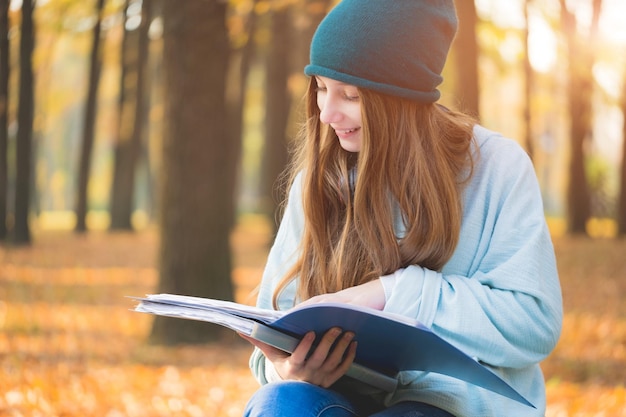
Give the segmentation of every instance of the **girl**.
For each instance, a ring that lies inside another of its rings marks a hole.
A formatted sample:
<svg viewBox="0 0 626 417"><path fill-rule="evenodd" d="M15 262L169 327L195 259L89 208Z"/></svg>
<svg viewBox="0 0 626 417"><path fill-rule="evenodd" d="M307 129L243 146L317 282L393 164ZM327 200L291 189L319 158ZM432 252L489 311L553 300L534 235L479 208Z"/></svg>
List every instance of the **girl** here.
<svg viewBox="0 0 626 417"><path fill-rule="evenodd" d="M453 0L343 0L324 18L313 39L306 74L311 77L306 99L307 120L291 171L291 188L281 225L268 259L257 303L262 308L288 309L301 302L342 302L366 306L414 318L497 373L538 408L533 409L467 383L441 375L416 371L400 372L396 392L384 393L342 377L355 357L358 335L332 328L313 345L315 334L306 335L292 355L250 339L256 346L250 361L253 372L263 386L248 403L246 416L457 416L544 416L546 387L538 363L550 353L559 338L562 315L561 296L552 244L544 218L541 198L532 163L515 142L477 125L472 118L438 105L441 72L457 25Z"/></svg>

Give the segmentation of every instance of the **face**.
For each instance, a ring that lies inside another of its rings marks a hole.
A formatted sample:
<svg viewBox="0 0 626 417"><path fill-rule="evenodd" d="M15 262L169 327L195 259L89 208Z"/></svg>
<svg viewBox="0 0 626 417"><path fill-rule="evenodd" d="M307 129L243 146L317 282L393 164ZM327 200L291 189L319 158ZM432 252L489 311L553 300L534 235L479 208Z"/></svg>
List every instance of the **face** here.
<svg viewBox="0 0 626 417"><path fill-rule="evenodd" d="M357 87L334 80L326 77L316 76L315 81L317 84L317 102L320 112L320 118L321 122L330 126L335 132L343 149L350 152L359 152L362 144L361 101Z"/></svg>

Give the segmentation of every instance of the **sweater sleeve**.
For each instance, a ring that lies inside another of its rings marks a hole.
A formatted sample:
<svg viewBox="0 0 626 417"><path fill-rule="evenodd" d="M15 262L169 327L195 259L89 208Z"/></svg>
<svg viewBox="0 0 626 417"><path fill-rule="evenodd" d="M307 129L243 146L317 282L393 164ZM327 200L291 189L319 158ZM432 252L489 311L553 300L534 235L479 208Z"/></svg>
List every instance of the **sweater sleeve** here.
<svg viewBox="0 0 626 417"><path fill-rule="evenodd" d="M494 367L521 368L539 362L552 351L559 337L562 319L562 302L554 252L545 220L540 192L532 164L526 154L515 142L499 137L481 141L480 154L472 179L465 190L463 223L459 243L453 256L440 273L417 266L410 266L398 272L384 310L415 318L471 356Z"/></svg>
<svg viewBox="0 0 626 417"><path fill-rule="evenodd" d="M258 308L273 309L272 299L274 289L285 274L296 261L300 246L300 242L304 225L301 193L302 187L300 174L294 181L290 190L287 204L274 242L268 256L260 286L257 301ZM259 349L255 348L250 358L249 364L253 374L260 384L265 384L280 379L273 367ZM291 283L281 292L278 302L279 309L285 310L295 306L295 283Z"/></svg>

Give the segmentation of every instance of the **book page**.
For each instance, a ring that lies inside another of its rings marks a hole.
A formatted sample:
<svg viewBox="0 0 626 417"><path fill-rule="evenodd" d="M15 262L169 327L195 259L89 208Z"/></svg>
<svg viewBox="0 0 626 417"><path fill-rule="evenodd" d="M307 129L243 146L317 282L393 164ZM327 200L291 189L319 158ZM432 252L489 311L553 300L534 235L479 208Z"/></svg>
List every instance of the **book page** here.
<svg viewBox="0 0 626 417"><path fill-rule="evenodd" d="M135 307L134 311L159 315L180 318L209 322L223 326L246 335L250 335L254 327L255 321L250 319L214 310L199 309L180 305L164 304L150 301L144 299Z"/></svg>

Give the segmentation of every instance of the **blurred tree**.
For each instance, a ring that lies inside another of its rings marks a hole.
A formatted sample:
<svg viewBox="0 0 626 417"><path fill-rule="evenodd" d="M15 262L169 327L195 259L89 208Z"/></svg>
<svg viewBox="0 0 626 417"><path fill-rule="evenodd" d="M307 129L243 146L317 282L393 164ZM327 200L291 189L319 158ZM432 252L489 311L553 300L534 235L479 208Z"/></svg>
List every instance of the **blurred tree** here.
<svg viewBox="0 0 626 417"><path fill-rule="evenodd" d="M293 30L291 5L283 5L272 7L270 18L270 38L265 59L266 80L265 87L265 104L264 145L261 166L261 181L260 185L261 209L270 219L274 219L277 205L282 199L280 192L276 187L276 180L287 164L287 130L292 100L288 85L288 79L291 73L290 56L293 50L292 38L295 34ZM276 221L270 224L277 225Z"/></svg>
<svg viewBox="0 0 626 417"><path fill-rule="evenodd" d="M532 126L532 92L534 80L534 72L530 62L529 47L529 10L532 0L525 0L523 8L525 25L524 30L524 51L523 55L524 67L524 108L523 112L524 126L524 141L527 152L532 160L534 156L534 148Z"/></svg>
<svg viewBox="0 0 626 417"><path fill-rule="evenodd" d="M303 4L299 3L292 3L273 8L271 12L270 31L270 40L265 61L266 72L265 113L265 141L261 169L261 183L262 211L272 220L276 218L277 209L284 198L285 184L276 182L288 164L288 144L293 125L293 96L302 94L290 87L290 78L295 77L303 77L302 70L309 60L309 47L313 34L319 23L325 16L331 4L331 0L303 0ZM273 221L274 233L279 223Z"/></svg>
<svg viewBox="0 0 626 417"><path fill-rule="evenodd" d="M10 56L9 27L9 12L10 0L0 0L0 241L7 239L7 216L8 194L8 127L9 75L10 67L9 62Z"/></svg>
<svg viewBox="0 0 626 417"><path fill-rule="evenodd" d="M460 109L476 117L480 117L480 107L478 67L478 63L479 49L476 35L477 17L475 2L472 0L455 0L459 21L459 31L454 41L457 84L457 96L459 100Z"/></svg>
<svg viewBox="0 0 626 417"><path fill-rule="evenodd" d="M76 222L75 231L81 233L87 231L86 222L86 218L88 207L88 187L92 161L92 151L94 143L96 115L97 113L97 96L102 63L100 39L104 6L104 0L97 0L96 11L97 18L93 30L93 36L90 60L90 67L87 96L86 98L83 131L79 160L79 166L75 206L76 204Z"/></svg>
<svg viewBox="0 0 626 417"><path fill-rule="evenodd" d="M141 0L141 22L137 30L132 30L127 27L128 19L137 16L129 16L128 12L131 2L127 0L124 9L124 27L121 45L121 66L120 81L118 135L114 148L114 157L113 180L111 190L110 215L111 217L110 230L132 230L132 214L134 206L135 183L137 162L141 151L146 112L147 65L148 61L149 39L148 31L151 23L151 0Z"/></svg>
<svg viewBox="0 0 626 417"><path fill-rule="evenodd" d="M240 155L243 138L243 118L248 77L255 57L256 49L255 35L257 30L258 16L256 10L259 0L248 0L244 2L237 2L238 5L244 5L244 11L232 13L239 18L240 24L230 24L233 26L242 28L238 31L234 31L231 37L231 48L227 78L226 103L228 110L228 119L229 131L234 141L231 151L233 155ZM233 196L238 192L233 188ZM233 215L230 220L236 221Z"/></svg>
<svg viewBox="0 0 626 417"><path fill-rule="evenodd" d="M233 300L233 288L231 280L231 255L229 241L235 210L234 190L240 138L234 137L229 130L227 110L225 103L225 88L230 49L226 24L227 2L199 0L165 0L163 4L163 49L165 118L167 122L164 134L160 228L161 235L159 291ZM197 343L216 340L222 332L220 327L192 321L156 317L151 331L150 340L155 343L171 344L182 343Z"/></svg>
<svg viewBox="0 0 626 417"><path fill-rule="evenodd" d="M133 104L137 93L136 89L137 84L131 75L137 76L136 71L138 52L138 42L135 42L138 31L129 29L129 21L135 17L129 15L132 0L125 0L122 15L122 37L120 45L120 83L118 99L118 113L116 137L113 147L114 158L109 210L111 221L109 230L132 230L130 214L126 215L126 204L122 204L122 200L127 201L125 197L129 190L125 182L129 168L134 172L134 160L135 156L130 150L132 141L131 134L133 122L132 117L134 113Z"/></svg>
<svg viewBox="0 0 626 417"><path fill-rule="evenodd" d="M561 23L566 37L569 69L568 78L568 102L570 122L570 137L571 151L569 170L569 182L567 192L568 222L568 232L574 234L587 234L586 224L591 215L591 200L589 187L585 173L585 149L592 130L592 115L593 77L592 70L595 58L594 53L596 45L599 17L603 0L593 0L593 11L590 29L588 36L583 36L580 32L578 27L575 13L569 10L566 0L559 0L561 8Z"/></svg>
<svg viewBox="0 0 626 417"><path fill-rule="evenodd" d="M620 189L618 199L617 210L618 234L620 236L626 236L626 72L625 70L622 85L622 90L621 107L623 116L622 135L622 154L620 174L619 173L620 181Z"/></svg>
<svg viewBox="0 0 626 417"><path fill-rule="evenodd" d="M36 0L23 0L22 5L22 16L20 46L20 73L17 140L16 149L16 169L15 202L13 233L13 243L19 245L31 243L31 237L29 223L31 184L33 165L32 143L33 139L34 97L34 80L32 60L35 43L33 14Z"/></svg>

